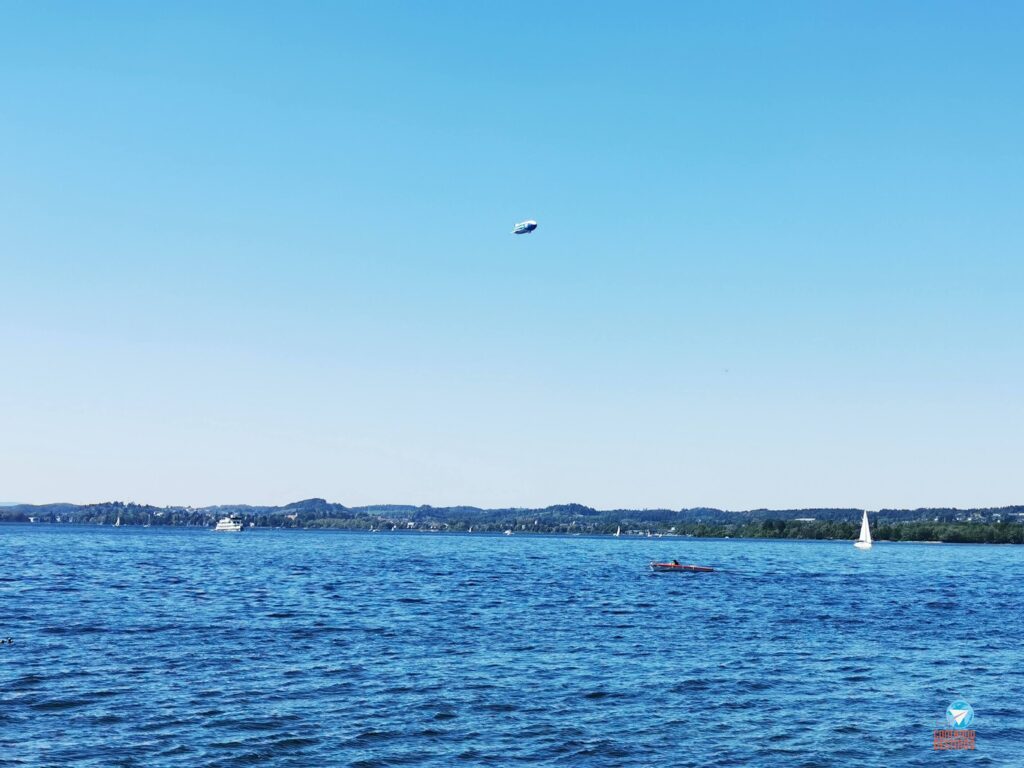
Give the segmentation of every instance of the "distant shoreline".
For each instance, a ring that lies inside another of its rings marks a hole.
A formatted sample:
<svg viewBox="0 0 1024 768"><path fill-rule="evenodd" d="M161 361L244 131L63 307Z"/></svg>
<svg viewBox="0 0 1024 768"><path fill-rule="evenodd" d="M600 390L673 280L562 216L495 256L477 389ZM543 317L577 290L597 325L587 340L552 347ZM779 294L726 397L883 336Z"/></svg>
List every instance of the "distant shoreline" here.
<svg viewBox="0 0 1024 768"><path fill-rule="evenodd" d="M489 509L467 506L441 507L392 504L353 507L313 497L282 506L225 505L196 508L179 506L163 507L117 501L81 505L73 504L18 505L0 508L0 522L43 522L63 524L178 526L212 528L221 517L234 517L246 528L327 529L377 531L419 531L533 534L598 535L621 534L628 537L757 538L784 539L855 540L864 510L851 508L760 509L738 512L705 507L678 509L626 509L600 510L574 503L537 508L509 508ZM955 508L885 509L868 514L875 540L956 543L999 543L1024 544L1024 506L960 510Z"/></svg>
<svg viewBox="0 0 1024 768"><path fill-rule="evenodd" d="M652 532L650 536L636 533L623 533L617 537L613 533L599 532L569 532L557 530L519 530L509 534L501 530L467 530L448 528L418 528L372 529L358 526L322 525L310 525L246 526L246 532L285 531L304 531L402 535L407 536L448 535L502 537L544 537L637 540L656 542L668 540L738 540L852 542L856 535L832 537L800 535L782 536L758 535L740 535L708 533L697 534L673 532ZM25 527L42 526L60 528L66 527L103 529L110 528L135 530L141 528L199 530L213 532L214 522L208 525L179 523L173 524L145 525L140 523L125 523L119 526L102 522L72 521L29 521L0 519L0 525ZM1023 544L1024 540L1005 540L997 535L980 536L973 523L971 530L953 530L954 536L946 540L909 538L894 539L875 537L875 544L989 544L1008 545ZM992 524L992 530L993 534L1003 533L1003 529Z"/></svg>

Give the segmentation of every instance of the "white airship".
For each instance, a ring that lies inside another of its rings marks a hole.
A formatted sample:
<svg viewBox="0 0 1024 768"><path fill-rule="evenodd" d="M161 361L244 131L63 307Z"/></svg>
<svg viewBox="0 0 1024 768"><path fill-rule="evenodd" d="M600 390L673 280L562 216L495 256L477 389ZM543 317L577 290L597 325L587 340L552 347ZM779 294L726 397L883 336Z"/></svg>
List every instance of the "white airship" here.
<svg viewBox="0 0 1024 768"><path fill-rule="evenodd" d="M536 220L528 220L515 224L512 234L532 233L538 226Z"/></svg>

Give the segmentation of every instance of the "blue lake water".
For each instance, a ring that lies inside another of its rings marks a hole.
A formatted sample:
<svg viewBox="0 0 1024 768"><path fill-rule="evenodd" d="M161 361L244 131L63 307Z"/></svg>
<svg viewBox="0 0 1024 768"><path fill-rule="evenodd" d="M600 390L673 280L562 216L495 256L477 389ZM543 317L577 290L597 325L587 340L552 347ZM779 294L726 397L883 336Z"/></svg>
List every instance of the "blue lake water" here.
<svg viewBox="0 0 1024 768"><path fill-rule="evenodd" d="M0 647L0 766L370 766L535 765L568 766L857 766L1024 765L1024 547L884 544L862 553L848 543L264 531L224 535L196 529L0 526L0 634L16 641ZM932 752L933 729L943 727L945 707L959 697L974 705L975 752ZM726 569L712 574L651 574L648 560L673 557Z"/></svg>

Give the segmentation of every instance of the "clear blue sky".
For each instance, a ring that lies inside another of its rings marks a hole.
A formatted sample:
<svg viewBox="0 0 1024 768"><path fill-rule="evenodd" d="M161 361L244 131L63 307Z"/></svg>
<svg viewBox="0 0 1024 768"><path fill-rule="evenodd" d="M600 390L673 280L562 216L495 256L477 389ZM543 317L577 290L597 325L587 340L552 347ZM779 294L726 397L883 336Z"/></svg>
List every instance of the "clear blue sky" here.
<svg viewBox="0 0 1024 768"><path fill-rule="evenodd" d="M894 506L1024 504L1024 99L1024 6L1018 3L69 3L7 2L0 5L0 500L35 502L119 499L157 503L284 502L315 495L350 504L385 502L530 506L572 501L598 506ZM510 225L529 216L541 222L534 235L513 237Z"/></svg>

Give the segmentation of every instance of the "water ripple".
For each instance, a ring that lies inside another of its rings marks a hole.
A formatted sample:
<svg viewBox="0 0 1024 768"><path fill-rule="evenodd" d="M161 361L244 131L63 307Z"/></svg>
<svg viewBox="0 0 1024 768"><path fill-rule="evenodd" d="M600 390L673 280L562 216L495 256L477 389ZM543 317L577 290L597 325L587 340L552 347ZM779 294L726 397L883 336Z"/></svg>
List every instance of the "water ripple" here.
<svg viewBox="0 0 1024 768"><path fill-rule="evenodd" d="M1014 765L1024 731L1019 692L1024 687L1019 640L1024 632L1024 548L884 546L863 554L844 543L390 535L270 531L223 537L206 531L10 526L0 529L0 553L6 562L0 632L18 642L0 647L0 766L427 766L474 765L625 766L932 766L931 736L950 700L962 696L975 705L979 748L964 760L979 765ZM720 565L714 574L650 574L646 562L667 557Z"/></svg>

